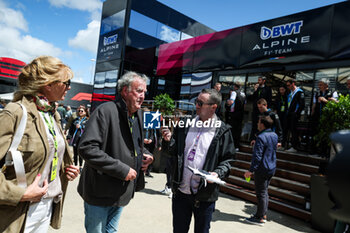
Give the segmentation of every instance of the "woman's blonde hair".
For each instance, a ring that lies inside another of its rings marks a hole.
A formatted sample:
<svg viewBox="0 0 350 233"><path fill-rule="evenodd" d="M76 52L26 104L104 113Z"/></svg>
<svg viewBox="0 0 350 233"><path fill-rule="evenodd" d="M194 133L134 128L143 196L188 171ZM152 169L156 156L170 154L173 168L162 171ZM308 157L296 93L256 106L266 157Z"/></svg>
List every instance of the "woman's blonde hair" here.
<svg viewBox="0 0 350 233"><path fill-rule="evenodd" d="M67 65L63 64L61 60L57 58L49 56L39 56L32 61L23 68L18 78L18 89L14 95L13 101L17 101L21 99L24 95L35 95L39 93L42 87L55 82L64 82L69 80L73 78L73 73L71 69Z"/></svg>

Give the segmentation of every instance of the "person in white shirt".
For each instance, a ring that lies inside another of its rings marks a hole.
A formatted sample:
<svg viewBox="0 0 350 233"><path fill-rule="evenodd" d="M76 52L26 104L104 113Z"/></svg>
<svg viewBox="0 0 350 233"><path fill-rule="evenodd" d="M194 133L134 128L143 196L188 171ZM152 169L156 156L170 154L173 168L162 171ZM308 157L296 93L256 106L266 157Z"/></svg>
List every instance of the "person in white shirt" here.
<svg viewBox="0 0 350 233"><path fill-rule="evenodd" d="M195 224L194 231L197 233L205 233L209 232L210 222L212 218L212 214L215 209L215 202L218 198L219 190L219 185L209 182L206 186L203 179L193 174L188 167L201 169L210 173L214 176L221 178L228 176L231 167L230 163L234 161L234 154L235 152L233 140L229 126L215 116L215 110L221 102L221 96L215 89L203 89L196 101L196 111L197 115L194 120L194 126L188 127L177 127L172 135L169 129L162 129L162 135L164 139L163 148L176 158L174 165L174 174L172 183L173 199L172 197L173 233L183 233L188 232L193 213Z"/></svg>

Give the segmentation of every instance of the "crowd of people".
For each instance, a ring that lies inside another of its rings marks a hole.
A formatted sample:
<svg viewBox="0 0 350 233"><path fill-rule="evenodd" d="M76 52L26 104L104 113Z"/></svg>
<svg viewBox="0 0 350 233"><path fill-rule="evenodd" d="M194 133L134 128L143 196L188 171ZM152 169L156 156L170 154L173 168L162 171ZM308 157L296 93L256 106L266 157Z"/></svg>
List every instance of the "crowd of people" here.
<svg viewBox="0 0 350 233"><path fill-rule="evenodd" d="M289 79L284 84L279 86L277 94L273 99L272 95L272 91L270 87L266 85L266 77L258 77L258 82L254 87L254 91L251 97L252 101L251 128L249 140L251 145L254 145L256 136L258 132L257 123L260 116L266 115L270 116L273 121L272 129L278 136L278 147L289 152L297 152L301 149L300 142L300 137L302 136L298 130L298 125L303 111L305 111L305 94L302 88L298 87L295 79ZM246 101L246 94L240 89L241 83L234 83L230 91L228 100L223 101L224 108L217 109L217 116L221 116L224 121L231 126L232 133L235 143L236 151L239 147L242 129L242 123ZM318 87L312 98L312 103L311 114L309 117L309 137L314 138L322 127L320 125L322 110L328 101L338 101L339 95L337 91L332 91L329 89L330 79L323 78L318 81ZM313 139L308 142L311 144L309 153L316 154L320 156L328 158L330 149L328 148L327 143L318 143ZM350 92L350 78L347 78L347 92L342 94L347 96ZM221 83L215 83L214 88L220 92L221 87ZM318 144L321 146L316 146Z"/></svg>
<svg viewBox="0 0 350 233"><path fill-rule="evenodd" d="M193 124L190 128L178 126L171 129L164 127L158 130L144 130L143 123L142 106L147 88L148 77L134 72L127 72L118 81L118 95L115 102L106 102L95 109L91 115L89 109L81 104L74 113L69 106L65 107L57 102L63 100L70 87L70 80L74 77L71 69L56 58L48 56L40 56L25 66L18 78L19 85L13 101L0 112L0 122L7 122L0 129L0 158L2 170L0 174L0 232L47 232L50 224L55 228L60 228L63 203L68 182L79 176L78 192L84 201L85 227L86 232L117 232L120 216L137 191L142 190L145 186L145 176L153 159L154 150L166 152L169 157L167 171L167 194L171 193L173 232L178 233L188 232L192 216L194 217L194 232L199 233L209 232L212 217L219 194L219 185L216 181L228 176L240 142L246 97L239 83L235 83L230 92L229 98L223 102L226 110L222 115L221 83L216 84L213 89L203 89L195 100L196 115L190 119ZM256 193L258 201L256 213L245 220L251 223L262 225L266 222L268 202L268 186L276 168L276 151L278 146L288 147L288 136L290 132L293 149L297 147L297 139L296 124L304 107L304 93L296 84L294 80L289 80L280 89L274 104L272 100L271 88L265 85L266 77L260 77L254 91L251 142L253 146L253 155L250 167L243 175L247 180L254 174ZM316 121L322 113L322 108L327 101L337 101L337 94L328 90L328 80L319 80L319 89L314 98L313 115ZM205 177L192 173L194 168L204 172L213 179L207 182ZM28 118L22 131L20 120ZM69 146L73 146L73 157ZM269 108L274 105L275 112ZM226 123L222 121L224 116Z"/></svg>

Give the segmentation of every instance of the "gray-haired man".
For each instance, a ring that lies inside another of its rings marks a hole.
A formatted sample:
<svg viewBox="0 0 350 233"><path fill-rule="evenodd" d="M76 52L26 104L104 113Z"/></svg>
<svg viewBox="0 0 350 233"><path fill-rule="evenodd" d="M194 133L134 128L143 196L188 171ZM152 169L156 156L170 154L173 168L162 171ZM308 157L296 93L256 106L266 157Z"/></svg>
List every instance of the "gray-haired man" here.
<svg viewBox="0 0 350 233"><path fill-rule="evenodd" d="M101 105L93 112L86 126L85 131L81 138L79 145L79 153L85 161L85 165L82 172L79 183L78 191L84 200L85 216L85 228L87 232L116 232L123 206L127 205L137 189L144 187L144 176L143 172L153 160L153 158L143 145L142 123L142 115L140 109L145 97L147 77L133 72L127 72L118 82L118 96L116 102L108 102Z"/></svg>

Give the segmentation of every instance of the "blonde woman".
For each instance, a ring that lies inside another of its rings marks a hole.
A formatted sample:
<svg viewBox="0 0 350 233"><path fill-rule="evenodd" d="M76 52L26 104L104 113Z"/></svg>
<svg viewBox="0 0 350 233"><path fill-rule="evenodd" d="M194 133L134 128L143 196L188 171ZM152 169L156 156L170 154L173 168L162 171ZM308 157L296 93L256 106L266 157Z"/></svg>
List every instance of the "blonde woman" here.
<svg viewBox="0 0 350 233"><path fill-rule="evenodd" d="M59 123L59 115L55 110L55 102L63 100L70 87L70 81L73 76L71 69L56 58L48 56L40 56L24 67L18 79L18 90L14 96L13 102L7 105L5 109L0 113L0 160L2 164L24 112L19 104L25 106L27 113L26 127L18 149L21 153L23 158L27 188L22 188L18 184L13 166L7 166L0 174L0 232L47 232L50 224L55 228L60 228L62 207L64 195L69 180L75 179L79 174L79 167L73 166L68 146Z"/></svg>

